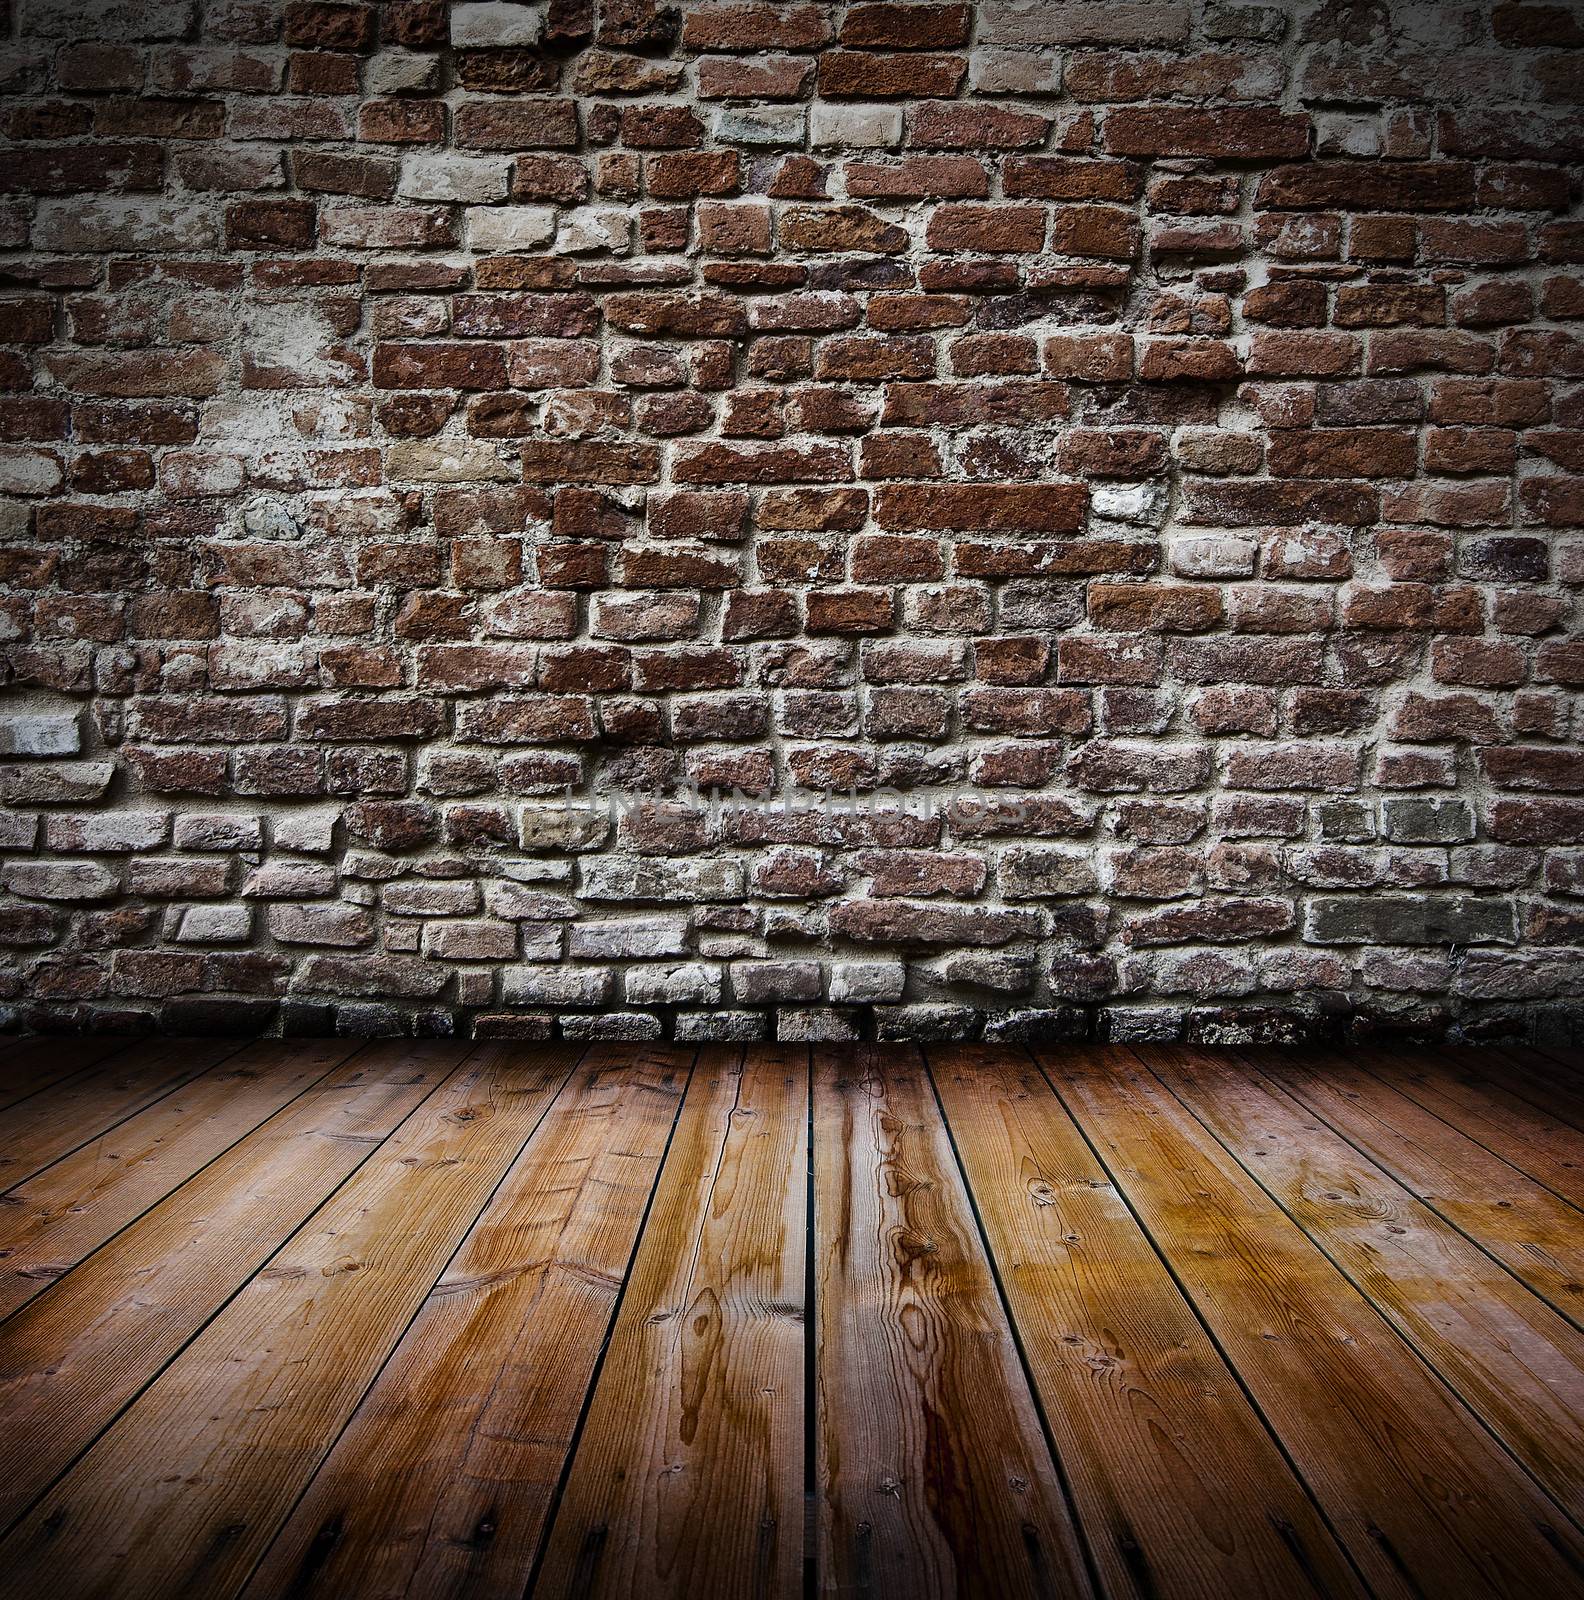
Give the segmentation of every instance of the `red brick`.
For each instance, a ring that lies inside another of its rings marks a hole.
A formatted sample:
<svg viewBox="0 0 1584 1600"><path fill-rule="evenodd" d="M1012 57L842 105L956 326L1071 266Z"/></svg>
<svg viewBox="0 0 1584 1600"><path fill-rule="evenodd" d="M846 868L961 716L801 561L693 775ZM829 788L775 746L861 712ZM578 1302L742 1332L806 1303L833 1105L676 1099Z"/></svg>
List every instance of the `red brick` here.
<svg viewBox="0 0 1584 1600"><path fill-rule="evenodd" d="M1396 478L1413 476L1417 461L1417 444L1413 433L1386 429L1336 429L1328 430L1281 430L1273 436L1267 451L1272 476L1307 478Z"/></svg>
<svg viewBox="0 0 1584 1600"><path fill-rule="evenodd" d="M442 102L421 100L365 101L359 108L358 137L363 141L386 143L439 143L445 136L445 108Z"/></svg>
<svg viewBox="0 0 1584 1600"><path fill-rule="evenodd" d="M647 193L656 198L689 199L701 196L722 196L736 193L740 186L740 157L736 151L714 151L664 154L645 157L644 180Z"/></svg>
<svg viewBox="0 0 1584 1600"><path fill-rule="evenodd" d="M988 252L1032 253L1041 250L1046 234L1046 212L1042 206L996 205L942 205L934 210L927 225L926 242L931 249L950 251L965 250Z"/></svg>
<svg viewBox="0 0 1584 1600"><path fill-rule="evenodd" d="M522 453L524 478L530 482L555 483L580 481L617 484L652 483L659 479L660 458L658 449L653 445L586 441L546 441L533 441L524 446Z"/></svg>
<svg viewBox="0 0 1584 1600"><path fill-rule="evenodd" d="M178 140L212 140L220 138L225 126L225 108L221 102L211 100L140 97L136 99L105 101L98 106L94 119L95 132L102 136Z"/></svg>
<svg viewBox="0 0 1584 1600"><path fill-rule="evenodd" d="M1142 381L1153 382L1181 381L1223 383L1233 381L1241 375L1242 364L1235 350L1219 341L1208 339L1150 339L1145 342L1139 361L1139 376Z"/></svg>
<svg viewBox="0 0 1584 1600"><path fill-rule="evenodd" d="M1131 162L1060 156L1007 157L1003 166L1005 193L1010 197L1035 197L1069 201L1131 201L1137 198L1142 188L1141 170Z"/></svg>
<svg viewBox="0 0 1584 1600"><path fill-rule="evenodd" d="M1308 151L1310 120L1305 115L1290 115L1268 107L1222 107L1212 110L1196 111L1175 107L1123 107L1106 112L1103 134L1106 149L1114 155L1154 157L1204 157L1245 160L1300 157ZM1271 203L1292 204L1287 199Z"/></svg>
<svg viewBox="0 0 1584 1600"><path fill-rule="evenodd" d="M471 101L456 106L453 115L456 145L464 149L503 150L511 151L571 147L578 143L578 126L575 102L569 99L527 97L500 101Z"/></svg>
<svg viewBox="0 0 1584 1600"><path fill-rule="evenodd" d="M1246 481L1208 484L1192 483L1184 487L1183 521L1196 525L1256 526L1266 524L1288 527L1314 522L1361 526L1374 521L1380 508L1375 494L1366 487L1345 482L1300 483L1279 481Z"/></svg>
<svg viewBox="0 0 1584 1600"><path fill-rule="evenodd" d="M849 99L876 100L932 97L949 98L955 94L966 76L968 62L962 56L911 54L877 54L855 50L824 52L819 60L818 85L821 97L832 100Z"/></svg>
<svg viewBox="0 0 1584 1600"><path fill-rule="evenodd" d="M882 487L877 494L875 515L880 527L892 530L965 531L1076 532L1082 525L1088 493L1077 484L1009 485L902 485Z"/></svg>
<svg viewBox="0 0 1584 1600"><path fill-rule="evenodd" d="M822 589L810 592L806 605L806 627L810 635L835 634L846 635L889 633L895 623L894 601L890 591L878 589Z"/></svg>
<svg viewBox="0 0 1584 1600"><path fill-rule="evenodd" d="M1214 588L1188 585L1168 586L1149 584L1090 584L1087 595L1088 615L1094 627L1124 633L1147 632L1200 632L1214 627L1222 620L1222 602Z"/></svg>
<svg viewBox="0 0 1584 1600"><path fill-rule="evenodd" d="M1043 143L1051 125L1050 119L1037 113L996 107L925 101L910 112L910 143L924 149L988 150L1025 148Z"/></svg>
<svg viewBox="0 0 1584 1600"><path fill-rule="evenodd" d="M721 443L683 446L674 458L673 478L684 483L775 483L843 481L853 476L848 448L832 444L771 446L737 445Z"/></svg>
<svg viewBox="0 0 1584 1600"><path fill-rule="evenodd" d="M943 4L867 3L849 6L841 24L839 40L842 45L862 48L903 49L928 49L951 48L967 42L970 23L970 6L965 3Z"/></svg>
<svg viewBox="0 0 1584 1600"><path fill-rule="evenodd" d="M437 343L385 343L375 346L372 374L375 386L387 389L455 388L473 390L485 390L503 387L507 381L504 357L500 348L489 344Z"/></svg>
<svg viewBox="0 0 1584 1600"><path fill-rule="evenodd" d="M829 41L830 27L822 7L811 4L772 4L765 0L712 0L708 3L688 7L684 15L682 41L685 48L699 50L812 49Z"/></svg>
<svg viewBox="0 0 1584 1600"><path fill-rule="evenodd" d="M101 144L9 149L0 178L0 193L62 194L98 191L147 191L160 189L163 164L161 146L152 142L140 144Z"/></svg>
<svg viewBox="0 0 1584 1600"><path fill-rule="evenodd" d="M207 350L170 350L157 353L130 351L103 354L65 354L51 358L50 365L56 376L77 394L120 398L209 397L218 392L224 372L223 358Z"/></svg>
<svg viewBox="0 0 1584 1600"><path fill-rule="evenodd" d="M778 237L784 248L800 251L872 251L899 253L908 247L906 230L857 205L822 207L791 207L782 213L778 223Z"/></svg>
<svg viewBox="0 0 1584 1600"><path fill-rule="evenodd" d="M875 161L849 161L844 168L847 193L854 198L922 199L981 198L989 194L989 175L983 162L970 156L939 156L913 155L888 164Z"/></svg>
<svg viewBox="0 0 1584 1600"><path fill-rule="evenodd" d="M1131 335L1102 333L1097 334L1056 334L1047 339L1043 347L1045 370L1058 377L1087 382L1120 382L1132 377L1134 352Z"/></svg>
<svg viewBox="0 0 1584 1600"><path fill-rule="evenodd" d="M315 242L316 208L312 202L284 200L260 200L234 203L226 209L226 240L230 249L253 250L307 249Z"/></svg>
<svg viewBox="0 0 1584 1600"><path fill-rule="evenodd" d="M418 50L442 48L449 40L447 8L444 0L386 0L382 25L385 42Z"/></svg>
<svg viewBox="0 0 1584 1600"><path fill-rule="evenodd" d="M732 337L747 331L746 313L740 302L729 295L704 292L695 294L619 294L608 297L603 308L608 324L623 330L648 336L667 335L694 338Z"/></svg>
<svg viewBox="0 0 1584 1600"><path fill-rule="evenodd" d="M1322 160L1300 165L1277 167L1263 176L1256 192L1256 205L1271 209L1317 209L1338 208L1353 211L1430 211L1467 209L1474 203L1474 166L1457 162L1374 163Z"/></svg>
<svg viewBox="0 0 1584 1600"><path fill-rule="evenodd" d="M1073 204L1057 207L1053 218L1050 248L1056 253L1106 259L1130 260L1138 251L1140 236L1139 224L1132 212L1113 206Z"/></svg>
<svg viewBox="0 0 1584 1600"><path fill-rule="evenodd" d="M773 232L769 207L748 203L706 202L700 202L697 214L700 242L706 249L725 254L769 254Z"/></svg>
<svg viewBox="0 0 1584 1600"><path fill-rule="evenodd" d="M699 95L705 99L743 99L753 101L795 100L802 97L814 75L814 63L807 58L792 56L765 56L743 60L726 57L703 57L698 64Z"/></svg>
<svg viewBox="0 0 1584 1600"><path fill-rule="evenodd" d="M284 40L288 45L302 48L347 51L363 51L372 48L375 40L375 12L371 5L328 3L328 0L292 0L285 8Z"/></svg>

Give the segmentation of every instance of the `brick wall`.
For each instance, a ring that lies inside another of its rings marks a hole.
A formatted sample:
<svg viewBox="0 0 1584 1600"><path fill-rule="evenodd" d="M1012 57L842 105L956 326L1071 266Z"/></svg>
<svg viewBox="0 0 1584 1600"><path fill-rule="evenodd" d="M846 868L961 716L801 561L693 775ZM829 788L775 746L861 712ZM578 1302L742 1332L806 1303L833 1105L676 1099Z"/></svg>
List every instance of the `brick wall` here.
<svg viewBox="0 0 1584 1600"><path fill-rule="evenodd" d="M1584 10L1564 4L983 0L977 4L6 0L0 205L0 630L8 688L0 720L0 1022L38 1028L139 1026L634 1037L1271 1037L1357 1026L1567 1035L1584 994L1583 337ZM859 804L785 803L792 789L856 791Z"/></svg>

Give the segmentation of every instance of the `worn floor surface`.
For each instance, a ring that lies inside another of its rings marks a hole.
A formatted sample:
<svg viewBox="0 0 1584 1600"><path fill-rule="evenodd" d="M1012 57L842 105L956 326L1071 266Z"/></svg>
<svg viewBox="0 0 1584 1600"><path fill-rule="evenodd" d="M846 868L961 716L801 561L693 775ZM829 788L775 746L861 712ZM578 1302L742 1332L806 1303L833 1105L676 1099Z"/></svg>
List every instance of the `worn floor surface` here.
<svg viewBox="0 0 1584 1600"><path fill-rule="evenodd" d="M1523 1596L1584 1592L1584 1063L1526 1051L1215 1052L1183 1048L569 1046L393 1041L47 1040L0 1044L0 1594L27 1597L750 1595Z"/></svg>

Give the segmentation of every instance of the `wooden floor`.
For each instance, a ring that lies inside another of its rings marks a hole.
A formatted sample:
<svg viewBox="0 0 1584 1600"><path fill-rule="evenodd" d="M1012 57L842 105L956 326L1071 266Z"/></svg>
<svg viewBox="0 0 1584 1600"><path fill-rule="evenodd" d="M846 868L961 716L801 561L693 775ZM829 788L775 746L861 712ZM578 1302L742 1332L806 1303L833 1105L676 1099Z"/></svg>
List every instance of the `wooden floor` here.
<svg viewBox="0 0 1584 1600"><path fill-rule="evenodd" d="M1155 1048L665 1047L50 1039L0 1044L0 1596L69 1597L856 1595L1410 1597L1584 1593L1584 1064L1529 1051L1292 1053Z"/></svg>

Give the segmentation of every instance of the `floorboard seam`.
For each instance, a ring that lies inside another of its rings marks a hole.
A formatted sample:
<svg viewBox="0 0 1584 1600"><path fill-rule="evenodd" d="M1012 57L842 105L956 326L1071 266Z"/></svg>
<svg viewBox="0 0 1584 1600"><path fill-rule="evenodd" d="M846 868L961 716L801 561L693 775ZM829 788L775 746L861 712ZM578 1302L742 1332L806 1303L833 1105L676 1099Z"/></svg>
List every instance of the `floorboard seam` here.
<svg viewBox="0 0 1584 1600"><path fill-rule="evenodd" d="M462 1228L454 1246L372 1375L290 1504L261 1548L257 1559L235 1591L239 1595L245 1593L283 1529L287 1527L297 1508L423 1309L433 1291L514 1168L590 1052L586 1046L573 1060L561 1082L547 1102L472 1219ZM459 1072L478 1051L470 1050L454 1070Z"/></svg>
<svg viewBox="0 0 1584 1600"><path fill-rule="evenodd" d="M270 1123L296 1106L303 1097L322 1085L332 1074L346 1066L369 1048L369 1041L364 1041L353 1046L345 1057L333 1063L319 1076L306 1085L288 1100L243 1132L164 1194L152 1201L89 1251L43 1290L0 1316L0 1331L11 1318L18 1315L81 1267L158 1207L173 1198L245 1141L267 1127ZM23 1182L30 1182L51 1168L45 1168Z"/></svg>
<svg viewBox="0 0 1584 1600"><path fill-rule="evenodd" d="M370 1146L367 1152L280 1243L263 1258L232 1292L224 1297L159 1368L138 1387L83 1447L17 1515L0 1530L0 1545L23 1523L37 1505L61 1483L162 1375L225 1310L269 1262L341 1192L395 1133L423 1108L435 1094L461 1070L469 1057L464 1056L417 1103L385 1138Z"/></svg>
<svg viewBox="0 0 1584 1600"><path fill-rule="evenodd" d="M1556 1199L1584 1217L1584 1207L1543 1179L1519 1166L1512 1160L1488 1144L1473 1130L1453 1122L1440 1112L1420 1099L1406 1088L1400 1087L1372 1067L1366 1059L1360 1059L1353 1064L1391 1094L1402 1097L1455 1133L1475 1144L1523 1178L1552 1194Z"/></svg>
<svg viewBox="0 0 1584 1600"><path fill-rule="evenodd" d="M920 1047L920 1059L952 1154L987 1261L996 1292L1033 1405L1035 1409L1076 1534L1094 1594L1099 1598L1107 1593L1092 1545L1032 1370L1022 1334L1007 1295L1000 1266L986 1230L977 1195L962 1158L955 1132L946 1113L935 1079L934 1070L927 1051Z"/></svg>
<svg viewBox="0 0 1584 1600"><path fill-rule="evenodd" d="M1320 1238L1310 1231L1283 1201L1195 1111L1150 1064L1135 1056L1143 1067L1248 1177L1315 1248L1410 1354L1455 1400L1460 1408L1474 1420L1564 1519L1584 1533L1584 1525L1559 1502L1429 1355L1422 1350L1333 1255ZM1377 1171L1418 1204L1425 1205L1378 1164L1371 1162Z"/></svg>
<svg viewBox="0 0 1584 1600"><path fill-rule="evenodd" d="M1291 1089L1265 1071L1257 1059L1234 1051L1234 1058L1283 1089L1308 1112L1351 1146L1365 1160L1378 1167L1510 1276L1523 1288L1553 1310L1578 1331L1584 1334L1584 1322L1543 1294L1516 1272L1513 1267L1424 1195L1402 1174L1374 1158L1355 1138L1316 1107L1299 1090Z"/></svg>
<svg viewBox="0 0 1584 1600"><path fill-rule="evenodd" d="M162 1093L98 1128L74 1146L17 1179L0 1191L1 1199L23 1184L29 1182L58 1163L97 1141L143 1112L161 1103L208 1073L217 1069L233 1059L256 1041L240 1039L232 1047L204 1066L190 1073ZM93 1063L80 1074L71 1074L67 1080L48 1086L47 1092L52 1092L77 1078L105 1070L122 1052L113 1052L110 1056Z"/></svg>
<svg viewBox="0 0 1584 1600"><path fill-rule="evenodd" d="M1037 1053L1029 1050L1028 1055L1063 1108L1172 1281L1188 1309L1201 1326L1221 1362L1237 1384L1258 1419L1350 1569L1365 1593L1373 1596L1377 1591L1369 1584L1350 1550L1285 1442L1239 1370L1170 1259L1140 1215L1132 1199Z"/></svg>
<svg viewBox="0 0 1584 1600"><path fill-rule="evenodd" d="M687 1069L687 1080L678 1098L672 1121L628 1255L619 1290L613 1300L610 1314L591 1370L554 1491L547 1504L538 1543L522 1593L525 1600L535 1592L589 1414L637 1258L686 1105L697 1076L700 1051L695 1049ZM739 1051L739 1068L745 1063L745 1052Z"/></svg>

